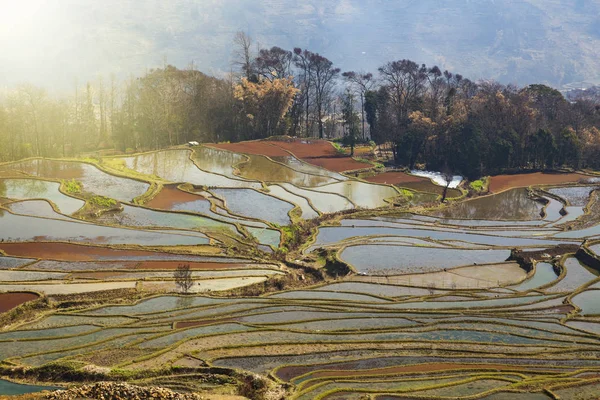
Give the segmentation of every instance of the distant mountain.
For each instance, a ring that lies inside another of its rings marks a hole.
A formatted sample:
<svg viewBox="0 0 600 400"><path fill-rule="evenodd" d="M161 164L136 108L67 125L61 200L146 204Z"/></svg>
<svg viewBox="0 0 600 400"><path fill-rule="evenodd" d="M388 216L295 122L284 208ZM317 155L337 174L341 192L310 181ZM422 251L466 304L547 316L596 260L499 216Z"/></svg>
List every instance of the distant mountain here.
<svg viewBox="0 0 600 400"><path fill-rule="evenodd" d="M564 95L567 99L571 101L584 100L588 100L600 104L600 86L593 86L586 89L573 89L565 91Z"/></svg>
<svg viewBox="0 0 600 400"><path fill-rule="evenodd" d="M386 61L405 58L455 71L473 79L491 78L507 83L525 84L538 82L560 87L585 87L600 81L600 0L232 0L18 0L23 3L32 2L36 6L17 27L0 23L0 85L11 85L22 80L62 88L72 86L74 75L81 81L112 73L122 77L143 72L145 68L162 65L164 58L170 63L184 68L192 59L199 70L218 75L230 69L233 36L237 30L247 31L262 47L278 46L290 49L296 46L310 49L328 57L344 70L374 70Z"/></svg>

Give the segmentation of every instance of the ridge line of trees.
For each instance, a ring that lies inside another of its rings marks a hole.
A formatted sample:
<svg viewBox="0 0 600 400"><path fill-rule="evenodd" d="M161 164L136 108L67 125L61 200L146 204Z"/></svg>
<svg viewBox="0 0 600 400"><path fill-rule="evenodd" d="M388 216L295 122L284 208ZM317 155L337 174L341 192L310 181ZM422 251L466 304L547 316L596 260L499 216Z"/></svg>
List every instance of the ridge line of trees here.
<svg viewBox="0 0 600 400"><path fill-rule="evenodd" d="M326 138L342 137L352 148L357 141L370 139L388 149L396 164L410 167L421 166L437 170L448 169L472 178L508 170L580 167L600 168L600 96L584 92L573 98L566 98L558 90L538 84L521 88L489 81L474 82L458 74L403 59L385 63L376 72L342 71L324 56L306 49L258 48L255 53L253 40L243 32L235 36L234 72L223 79L207 76L194 68L180 69L168 64L120 84L112 76L108 85L102 79L75 87L72 97L54 99L42 89L25 83L0 96L0 162L32 156L68 156L100 149L136 150L157 149L194 140L201 142L237 141L280 135Z"/></svg>

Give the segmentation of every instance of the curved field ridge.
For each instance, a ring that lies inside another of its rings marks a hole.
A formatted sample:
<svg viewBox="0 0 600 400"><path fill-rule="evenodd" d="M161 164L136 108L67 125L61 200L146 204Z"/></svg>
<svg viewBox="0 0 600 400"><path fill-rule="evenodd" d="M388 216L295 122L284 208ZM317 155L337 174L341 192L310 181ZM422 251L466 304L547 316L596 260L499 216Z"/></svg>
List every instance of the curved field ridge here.
<svg viewBox="0 0 600 400"><path fill-rule="evenodd" d="M208 397L214 393L244 393L247 397L300 400L427 399L545 400L563 398L597 399L600 386L600 275L598 207L594 182L572 185L587 174L524 174L492 178L492 194L477 194L467 185L448 193L448 205L440 202L444 189L429 180L397 172L378 174L374 165L352 159L324 140L275 139L242 143L184 147L82 162L32 159L0 166L6 173L0 181L0 360L7 375L51 372L60 364L61 376L97 376L107 380L142 378L145 385L167 386ZM176 268L189 265L189 289L177 284ZM97 194L121 200L111 206ZM71 178L81 183L84 191L77 193Z"/></svg>
<svg viewBox="0 0 600 400"><path fill-rule="evenodd" d="M93 165L81 162L69 161L63 161L43 159L32 159L26 161L18 162L6 165L0 166L0 170L11 169L21 171L29 175L42 178L65 180L71 180L73 179L82 183L83 189L89 192L122 201L130 201L146 192L150 186L148 183L112 175L101 170Z"/></svg>
<svg viewBox="0 0 600 400"><path fill-rule="evenodd" d="M84 205L83 201L63 194L59 190L60 184L55 182L51 182L33 179L2 179L0 182L0 197L18 200L25 200L44 199L53 202L58 208L60 212L69 215L74 213Z"/></svg>

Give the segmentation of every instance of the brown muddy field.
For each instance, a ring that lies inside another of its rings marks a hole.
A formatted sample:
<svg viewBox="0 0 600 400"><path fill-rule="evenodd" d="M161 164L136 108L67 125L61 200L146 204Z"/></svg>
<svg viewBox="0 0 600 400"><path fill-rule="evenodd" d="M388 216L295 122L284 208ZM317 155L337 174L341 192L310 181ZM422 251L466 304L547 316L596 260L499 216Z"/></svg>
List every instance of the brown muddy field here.
<svg viewBox="0 0 600 400"><path fill-rule="evenodd" d="M265 143L269 143L291 152L299 158L303 158L338 157L339 155L336 150L330 142L324 140L312 139L307 140L297 139L298 140L282 141L265 141Z"/></svg>
<svg viewBox="0 0 600 400"><path fill-rule="evenodd" d="M489 189L491 192L496 193L512 188L525 187L532 185L565 184L563 183L575 183L590 177L586 175L575 173L548 173L536 172L536 173L505 175L499 175L491 177Z"/></svg>
<svg viewBox="0 0 600 400"><path fill-rule="evenodd" d="M148 251L132 250L123 250L100 247L71 244L67 243L45 242L31 242L27 243L0 243L0 250L4 251L7 255L21 257L66 261L92 261L106 259L110 259L110 257L130 257L155 255L159 256L161 253Z"/></svg>
<svg viewBox="0 0 600 400"><path fill-rule="evenodd" d="M22 304L39 298L37 294L25 292L11 292L7 293L0 293L0 313L10 310Z"/></svg>
<svg viewBox="0 0 600 400"><path fill-rule="evenodd" d="M348 156L338 154L335 148L327 141L314 139L302 144L302 140L289 141L291 142L282 141L264 142L271 143L281 148L289 151L299 158L308 163L322 167L331 171L338 172L350 171L369 168L370 164L360 162L355 160Z"/></svg>
<svg viewBox="0 0 600 400"><path fill-rule="evenodd" d="M270 157L278 157L289 156L290 154L284 150L276 146L268 144L272 142L262 141L252 141L248 142L231 143L213 144L206 144L206 146L227 150L235 152L256 155L262 155Z"/></svg>
<svg viewBox="0 0 600 400"><path fill-rule="evenodd" d="M370 167L370 164L363 163L355 160L348 156L338 154L335 148L328 142L324 140L312 139L306 143L302 143L301 139L286 141L260 141L233 143L215 144L207 145L217 148L236 152L273 157L289 156L291 153L306 162L336 172L351 171Z"/></svg>
<svg viewBox="0 0 600 400"><path fill-rule="evenodd" d="M178 189L176 185L165 185L159 193L144 205L147 207L158 209L171 210L176 204L186 203L201 200L209 201L202 196L189 193Z"/></svg>

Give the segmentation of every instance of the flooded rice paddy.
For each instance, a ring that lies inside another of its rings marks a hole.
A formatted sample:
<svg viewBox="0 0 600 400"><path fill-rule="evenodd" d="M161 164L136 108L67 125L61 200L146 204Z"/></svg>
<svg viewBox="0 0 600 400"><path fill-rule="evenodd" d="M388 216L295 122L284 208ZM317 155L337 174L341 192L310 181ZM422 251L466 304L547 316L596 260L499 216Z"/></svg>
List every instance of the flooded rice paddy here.
<svg viewBox="0 0 600 400"><path fill-rule="evenodd" d="M130 201L139 196L143 195L148 189L150 185L148 183L113 175L105 172L95 166L82 162L71 162L41 159L34 159L32 160L0 166L0 170L6 171L10 170L19 171L31 176L48 179L65 180L69 181L74 179L82 184L84 190L99 195L122 201Z"/></svg>
<svg viewBox="0 0 600 400"><path fill-rule="evenodd" d="M182 148L106 159L93 163L36 159L1 165L0 198L0 313L25 310L44 302L43 295L53 302L119 293L109 302L80 303L77 307L52 308L11 324L0 331L0 360L24 368L69 360L69 365L156 371L166 365L202 368L207 365L274 376L289 385L291 399L403 399L408 398L551 399L550 393L596 399L600 332L600 225L589 202L594 183L571 184L587 178L580 174L492 177L492 194L440 206L440 173L367 173L365 181L346 171L365 168L365 164L339 154L327 141L291 140L190 148ZM120 200L118 209L80 215L89 193ZM173 272L182 265L190 266L191 295L180 294ZM402 186L415 190L410 211L394 206ZM0 381L0 395L44 390ZM62 181L80 181L84 193L65 193ZM456 176L450 197L459 197L466 188ZM297 240L294 228L303 225L310 229ZM326 282L310 281L313 273L328 277ZM591 253L578 250L584 239ZM298 249L291 246L291 240L304 241Z"/></svg>
<svg viewBox="0 0 600 400"><path fill-rule="evenodd" d="M434 213L431 215L443 218L451 218L481 220L532 220L541 219L541 216L544 204L531 198L528 194L526 189L514 189L489 197L479 198L459 203L450 207Z"/></svg>
<svg viewBox="0 0 600 400"><path fill-rule="evenodd" d="M84 201L62 194L59 190L60 184L55 182L51 182L33 179L4 179L0 181L0 197L16 200L21 200L44 199L55 204L60 212L64 214L72 214L84 206Z"/></svg>

